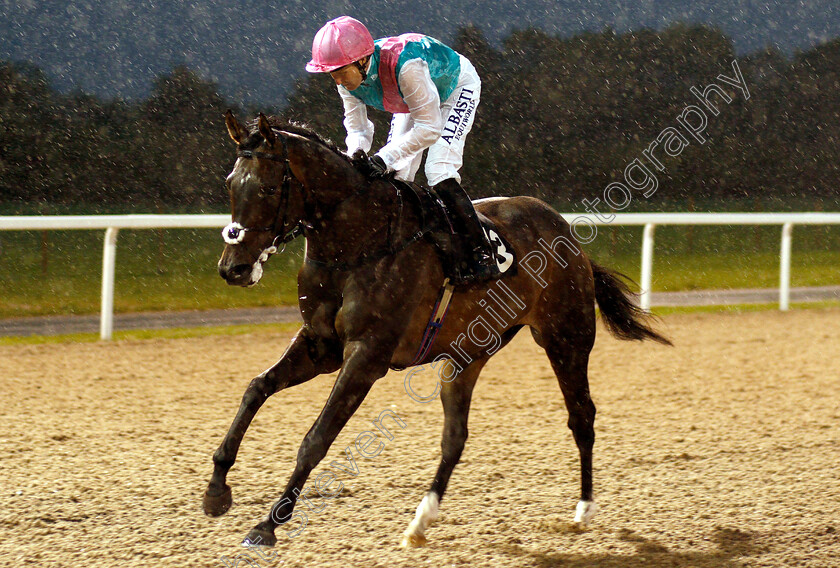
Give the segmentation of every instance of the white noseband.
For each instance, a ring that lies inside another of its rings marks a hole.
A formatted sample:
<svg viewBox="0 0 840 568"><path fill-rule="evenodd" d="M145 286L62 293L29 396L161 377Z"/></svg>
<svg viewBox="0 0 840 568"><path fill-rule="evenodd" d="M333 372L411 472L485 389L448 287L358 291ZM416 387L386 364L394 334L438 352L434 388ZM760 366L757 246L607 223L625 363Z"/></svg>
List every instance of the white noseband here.
<svg viewBox="0 0 840 568"><path fill-rule="evenodd" d="M244 238L246 230L242 225L237 222L232 222L222 230L222 235L225 242L230 245L236 245L241 243Z"/></svg>

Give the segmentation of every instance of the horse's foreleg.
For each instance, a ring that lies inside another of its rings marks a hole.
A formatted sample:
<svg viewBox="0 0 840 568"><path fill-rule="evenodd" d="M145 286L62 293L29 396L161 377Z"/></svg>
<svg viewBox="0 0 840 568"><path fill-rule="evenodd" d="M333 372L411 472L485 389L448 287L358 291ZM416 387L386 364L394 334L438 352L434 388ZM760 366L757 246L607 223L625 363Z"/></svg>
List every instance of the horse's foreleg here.
<svg viewBox="0 0 840 568"><path fill-rule="evenodd" d="M213 516L222 515L231 507L232 499L230 487L226 483L226 475L234 463L244 435L256 413L269 396L281 390L307 381L318 375L335 371L341 365L340 350L311 333L307 328L303 328L297 334L284 354L276 364L251 381L244 394L238 411L226 435L213 457L214 471L203 499L204 513Z"/></svg>
<svg viewBox="0 0 840 568"><path fill-rule="evenodd" d="M442 456L438 469L430 489L417 508L415 517L403 534L401 547L420 547L426 544L425 530L437 519L440 501L446 489L453 470L459 461L468 436L468 417L472 393L480 372L488 359L480 359L467 366L453 381L442 383L441 398L444 410L444 426L441 444Z"/></svg>
<svg viewBox="0 0 840 568"><path fill-rule="evenodd" d="M312 427L306 435L298 451L296 467L279 501L274 504L267 519L250 531L243 544L258 544L271 547L277 542L274 533L276 527L288 521L293 513L297 499L310 473L326 455L331 445L342 429L361 404L375 382L387 373L389 357L383 357L374 353L376 350L357 342L352 342L345 348L346 358L332 391L324 407Z"/></svg>

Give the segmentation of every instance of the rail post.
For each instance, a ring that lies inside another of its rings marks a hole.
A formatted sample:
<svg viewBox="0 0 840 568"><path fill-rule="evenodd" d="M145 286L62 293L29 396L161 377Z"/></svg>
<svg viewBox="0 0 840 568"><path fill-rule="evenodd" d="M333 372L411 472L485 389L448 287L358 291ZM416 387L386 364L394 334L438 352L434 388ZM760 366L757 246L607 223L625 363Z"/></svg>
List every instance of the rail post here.
<svg viewBox="0 0 840 568"><path fill-rule="evenodd" d="M650 311L651 301L652 269L653 261L655 224L651 223L644 224L642 249L641 268L641 284L640 307L646 311Z"/></svg>
<svg viewBox="0 0 840 568"><path fill-rule="evenodd" d="M104 240L103 255L103 268L101 302L100 329L100 339L105 340L111 340L113 331L113 315L116 249L116 243L119 229L114 227L109 227L106 231Z"/></svg>
<svg viewBox="0 0 840 568"><path fill-rule="evenodd" d="M792 238L793 223L788 222L783 225L782 229L780 262L779 311L788 311L789 307L790 291L790 278Z"/></svg>

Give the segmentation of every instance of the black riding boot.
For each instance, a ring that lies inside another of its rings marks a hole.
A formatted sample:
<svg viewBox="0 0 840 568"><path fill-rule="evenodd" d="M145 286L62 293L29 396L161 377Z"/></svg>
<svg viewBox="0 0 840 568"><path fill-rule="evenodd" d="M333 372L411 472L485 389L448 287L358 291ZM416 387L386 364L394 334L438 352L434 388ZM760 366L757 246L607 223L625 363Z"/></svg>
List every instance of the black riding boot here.
<svg viewBox="0 0 840 568"><path fill-rule="evenodd" d="M481 225L470 198L465 191L455 179L449 178L438 183L433 188L443 201L452 216L453 227L456 233L453 237L452 242L456 260L457 274L455 284L463 284L488 280L498 275L498 270L491 246Z"/></svg>

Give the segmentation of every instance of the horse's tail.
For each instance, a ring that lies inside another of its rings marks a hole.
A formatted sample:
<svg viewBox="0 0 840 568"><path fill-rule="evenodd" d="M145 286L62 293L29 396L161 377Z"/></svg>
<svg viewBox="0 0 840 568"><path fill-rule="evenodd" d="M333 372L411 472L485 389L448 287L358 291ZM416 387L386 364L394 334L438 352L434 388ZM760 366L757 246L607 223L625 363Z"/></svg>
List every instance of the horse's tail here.
<svg viewBox="0 0 840 568"><path fill-rule="evenodd" d="M672 345L671 341L653 330L648 323L652 316L637 306L633 300L639 296L630 289L625 280L631 280L624 275L591 263L595 284L595 297L605 323L609 331L618 338L624 340L641 340L650 339L668 345Z"/></svg>

